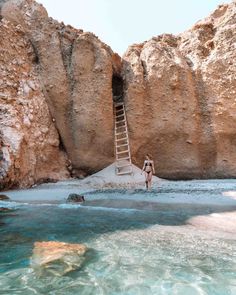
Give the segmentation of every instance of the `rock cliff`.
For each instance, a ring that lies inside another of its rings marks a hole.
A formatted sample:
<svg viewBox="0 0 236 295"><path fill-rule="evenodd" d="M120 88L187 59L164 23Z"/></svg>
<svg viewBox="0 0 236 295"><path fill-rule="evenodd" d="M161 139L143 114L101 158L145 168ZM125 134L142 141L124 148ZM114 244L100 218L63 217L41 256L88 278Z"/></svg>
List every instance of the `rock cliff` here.
<svg viewBox="0 0 236 295"><path fill-rule="evenodd" d="M166 34L155 37L146 42L130 46L122 59L91 33L84 32L58 22L50 18L43 6L32 0L0 1L1 17L0 27L1 45L0 59L1 73L0 85L1 187L28 186L47 179L60 179L69 177L68 168L71 175L80 177L98 171L113 162L113 95L122 84L114 85L123 79L124 87L124 99L126 105L132 156L134 164L141 165L145 153L151 153L156 164L157 175L164 178L177 179L229 177L236 177L236 134L235 130L236 112L236 66L234 62L236 58L236 2L220 6L206 19L197 23L193 28L177 36Z"/></svg>
<svg viewBox="0 0 236 295"><path fill-rule="evenodd" d="M16 26L3 19L0 23L0 69L0 145L1 149L0 154L1 165L0 176L0 182L1 188L8 187L23 187L31 185L37 182L66 178L69 174L66 168L66 155L60 147L59 137L48 108L37 73L33 49L20 26Z"/></svg>
<svg viewBox="0 0 236 295"><path fill-rule="evenodd" d="M77 30L59 23L48 17L46 10L36 2L32 0L21 0L19 1L10 1L5 4L2 10L2 15L15 24L20 24L26 33L33 47L39 66L39 73L45 95L51 114L55 120L55 124L59 132L63 144L73 167L73 171L75 175L91 173L105 167L113 161L113 135L112 128L113 124L112 79L113 71L115 72L119 65L116 56L109 47L102 43L97 37L90 33L85 33L81 30Z"/></svg>
<svg viewBox="0 0 236 295"><path fill-rule="evenodd" d="M219 6L217 10L209 17L199 22L190 30L178 36L174 36L166 34L153 38L147 42L129 47L123 58L123 74L126 84L125 99L131 139L131 147L135 162L141 165L143 155L147 152L152 154L157 165L158 176L174 179L232 177L236 177L236 151L235 146L236 134L235 129L236 117L235 113L236 69L234 61L236 57L236 2L231 4Z"/></svg>
<svg viewBox="0 0 236 295"><path fill-rule="evenodd" d="M2 98L3 108L12 108L11 121L20 120L17 130L11 140L17 141L19 146L24 146L24 156L14 155L10 165L7 153L2 153L2 183L8 186L8 179L16 185L26 186L36 182L43 178L52 178L57 179L68 177L66 170L66 163L73 176L83 176L103 168L113 162L113 112L112 89L112 76L118 72L121 64L119 56L113 53L111 49L100 41L95 35L78 30L49 18L43 6L32 0L21 0L17 1L9 1L2 7L1 36L6 37L0 40L4 58L1 62L1 66L5 69L5 80L2 80ZM29 149L34 158L43 157L47 168L40 169L46 173L38 175L39 167L34 166L34 161L26 161L25 157L28 157ZM17 94L21 95L22 103L27 104L27 94L32 105L30 110L24 109L20 112L21 118L17 117L15 104L8 101L13 99L17 107L20 102ZM11 85L7 82L13 73L20 58L20 66L16 70L19 74ZM6 133L7 115L2 113L1 123L2 131ZM38 148L43 140L46 145L54 146L54 152L47 153L46 147ZM26 168L33 171L31 180L26 175ZM18 168L13 163L17 157L20 163ZM7 150L6 143L2 142L3 147L2 151ZM4 133L1 141L7 141L7 137ZM27 140L30 131L35 135ZM29 147L29 143L37 147L35 150ZM11 60L15 61L12 67L8 64ZM33 111L38 115L31 119ZM49 138L40 138L47 133ZM38 126L31 125L32 119ZM41 114L37 109L42 105ZM37 102L32 103L32 95ZM16 126L16 122L12 122L11 126ZM13 181L15 173L17 182ZM24 124L28 126L26 131L24 128ZM68 158L65 164L65 154ZM53 172L58 170L58 176ZM37 118L40 114L43 118ZM3 53L6 52L7 59ZM54 154L52 158L49 154ZM19 173L15 170L20 169ZM33 72L31 76L31 67Z"/></svg>

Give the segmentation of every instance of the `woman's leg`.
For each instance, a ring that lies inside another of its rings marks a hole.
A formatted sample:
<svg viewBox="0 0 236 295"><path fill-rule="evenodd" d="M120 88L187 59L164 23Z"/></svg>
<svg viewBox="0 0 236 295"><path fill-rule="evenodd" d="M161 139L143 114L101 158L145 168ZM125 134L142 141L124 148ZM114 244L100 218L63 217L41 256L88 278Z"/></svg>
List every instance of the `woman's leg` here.
<svg viewBox="0 0 236 295"><path fill-rule="evenodd" d="M151 189L152 175L152 170L148 175L148 189Z"/></svg>
<svg viewBox="0 0 236 295"><path fill-rule="evenodd" d="M146 189L148 189L148 174L145 170L145 181Z"/></svg>

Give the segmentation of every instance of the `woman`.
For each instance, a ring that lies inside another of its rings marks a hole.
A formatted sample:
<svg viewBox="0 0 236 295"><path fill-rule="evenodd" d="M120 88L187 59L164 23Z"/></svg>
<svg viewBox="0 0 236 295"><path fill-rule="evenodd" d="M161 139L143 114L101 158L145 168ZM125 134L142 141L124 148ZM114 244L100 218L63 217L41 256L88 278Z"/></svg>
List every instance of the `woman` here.
<svg viewBox="0 0 236 295"><path fill-rule="evenodd" d="M145 174L145 182L147 190L150 190L151 188L152 175L156 173L155 172L154 163L152 159L151 161L151 157L148 153L146 156L146 161L145 159L143 167L142 169L142 173L144 170Z"/></svg>

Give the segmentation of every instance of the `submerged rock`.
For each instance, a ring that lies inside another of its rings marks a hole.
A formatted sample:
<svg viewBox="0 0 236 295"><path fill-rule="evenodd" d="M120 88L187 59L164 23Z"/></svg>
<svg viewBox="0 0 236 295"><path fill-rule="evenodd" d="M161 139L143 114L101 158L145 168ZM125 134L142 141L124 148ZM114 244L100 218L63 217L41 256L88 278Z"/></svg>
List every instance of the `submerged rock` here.
<svg viewBox="0 0 236 295"><path fill-rule="evenodd" d="M69 243L49 241L50 242L35 242L34 245L33 254L31 260L31 266L37 271L41 274L47 274L47 273L55 275L60 276L77 269L80 268L84 260L84 255L87 250L87 246L80 244L69 244Z"/></svg>
<svg viewBox="0 0 236 295"><path fill-rule="evenodd" d="M8 208L2 207L0 207L0 213L6 213L11 211L13 210Z"/></svg>
<svg viewBox="0 0 236 295"><path fill-rule="evenodd" d="M72 193L71 195L70 193L67 199L67 202L73 202L80 203L85 201L85 199L83 195L75 194L77 193Z"/></svg>
<svg viewBox="0 0 236 295"><path fill-rule="evenodd" d="M0 201L6 200L10 200L10 199L7 195L1 194L0 195Z"/></svg>

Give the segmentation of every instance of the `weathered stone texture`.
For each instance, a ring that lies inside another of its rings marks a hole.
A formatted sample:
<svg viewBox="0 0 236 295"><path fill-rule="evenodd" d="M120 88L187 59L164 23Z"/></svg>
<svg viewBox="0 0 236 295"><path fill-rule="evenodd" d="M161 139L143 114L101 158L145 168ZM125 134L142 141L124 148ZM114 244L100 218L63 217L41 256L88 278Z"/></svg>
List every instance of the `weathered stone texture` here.
<svg viewBox="0 0 236 295"><path fill-rule="evenodd" d="M114 54L112 50L91 33L87 33L59 23L48 17L47 13L43 6L32 0L20 0L18 1L8 1L2 8L3 23L10 20L11 26L20 27L24 36L24 42L25 50L30 47L32 51L32 61L26 56L26 60L29 64L33 62L37 63L37 78L41 84L41 94L46 98L47 104L61 140L61 145L65 150L71 163L72 175L80 177L99 170L113 162L113 113L112 90L112 73L120 70L120 57ZM12 43L17 43L17 40L13 37ZM17 52L12 52L12 55L17 55ZM29 165L25 160L23 165ZM46 112L45 117L50 116ZM6 65L6 61L2 61Z"/></svg>
<svg viewBox="0 0 236 295"><path fill-rule="evenodd" d="M131 46L124 55L123 70L123 75L126 80L126 94L125 98L131 139L131 147L135 162L141 165L143 159L143 155L147 152L151 153L157 165L158 176L177 179L181 178L236 177L236 151L235 147L236 139L235 124L236 117L235 113L236 69L234 61L236 57L236 34L236 2L231 4L219 6L217 10L208 18L198 23L191 29L176 37L171 35L164 35L153 38L149 41L142 44Z"/></svg>
<svg viewBox="0 0 236 295"><path fill-rule="evenodd" d="M222 5L206 19L197 23L193 28L177 36L166 34L155 37L144 43L130 46L122 59L93 34L72 28L49 18L43 6L32 0L9 0L3 6L1 11L2 17L0 30L1 38L1 112L0 116L1 148L0 158L1 162L2 184L7 185L27 186L45 178L59 178L68 177L67 164L73 176L83 177L88 174L98 171L114 161L112 82L114 76L119 80L121 74L124 81L124 99L126 105L133 162L141 167L145 153L152 153L158 176L173 179L228 177L236 177L236 102L235 98L236 88L236 2L226 5Z"/></svg>
<svg viewBox="0 0 236 295"><path fill-rule="evenodd" d="M32 46L28 41L20 25L15 25L4 19L0 23L0 65L1 69L0 74L0 133L1 159L0 182L1 188L14 186L21 187L32 185L38 182L53 180L63 179L69 176L66 166L66 155L59 147L59 138L42 91L36 68L37 66L34 61L35 57Z"/></svg>

